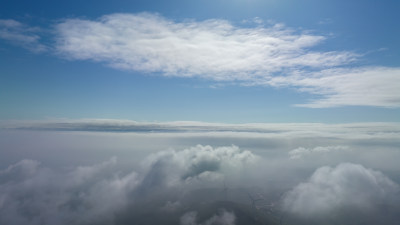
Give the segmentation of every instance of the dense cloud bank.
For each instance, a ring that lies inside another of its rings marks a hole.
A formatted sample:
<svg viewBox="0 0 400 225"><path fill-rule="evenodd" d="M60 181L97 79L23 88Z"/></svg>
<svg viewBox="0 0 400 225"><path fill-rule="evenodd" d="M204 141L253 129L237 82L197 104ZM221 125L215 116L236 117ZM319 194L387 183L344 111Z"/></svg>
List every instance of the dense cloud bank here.
<svg viewBox="0 0 400 225"><path fill-rule="evenodd" d="M220 124L193 122L149 123L114 120L61 120L55 121L30 121L14 123L10 122L1 124L0 140L0 224L202 224L334 224L377 224L384 220L384 224L396 224L400 210L399 187L400 127L395 123L322 124Z"/></svg>
<svg viewBox="0 0 400 225"><path fill-rule="evenodd" d="M268 165L268 159L235 146L215 147L199 145L181 150L172 149L153 153L144 158L136 169L129 167L121 167L119 159L115 157L103 162L88 166L73 166L58 168L53 168L31 159L25 159L9 166L0 171L0 224L127 224L135 222L139 224L152 224L164 221L160 224L240 224L268 220L272 224L277 223L279 217L287 219L291 216L307 215L312 217L328 213L341 208L349 207L355 210L373 210L382 205L399 206L399 185L381 172L357 164L345 163L332 167L324 166L303 177L304 181L293 184L289 189L274 186L269 182L280 179L279 167ZM299 159L291 159L287 156L289 162L295 162ZM342 149L328 146L324 149Z"/></svg>

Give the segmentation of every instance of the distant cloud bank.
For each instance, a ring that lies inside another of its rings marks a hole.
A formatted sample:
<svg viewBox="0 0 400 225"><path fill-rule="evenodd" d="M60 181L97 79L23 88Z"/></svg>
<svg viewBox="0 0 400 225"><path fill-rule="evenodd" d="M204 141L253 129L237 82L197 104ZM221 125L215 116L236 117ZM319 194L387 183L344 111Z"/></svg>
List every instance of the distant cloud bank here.
<svg viewBox="0 0 400 225"><path fill-rule="evenodd" d="M0 121L0 129L15 130L22 130L77 131L110 132L149 133L201 134L212 133L224 133L228 134L239 133L245 135L249 134L255 136L259 135L276 137L279 136L288 136L307 137L314 136L352 138L366 138L379 137L392 139L400 136L400 123L381 123L377 122L371 123L324 124L322 123L259 123L239 124L213 123L190 121L162 122L138 122L130 120L98 119L54 119L56 120L18 121ZM314 149L301 149L293 150L291 154L296 155L302 153L320 151L321 149L318 148ZM336 150L346 147L336 146L330 146L328 150Z"/></svg>

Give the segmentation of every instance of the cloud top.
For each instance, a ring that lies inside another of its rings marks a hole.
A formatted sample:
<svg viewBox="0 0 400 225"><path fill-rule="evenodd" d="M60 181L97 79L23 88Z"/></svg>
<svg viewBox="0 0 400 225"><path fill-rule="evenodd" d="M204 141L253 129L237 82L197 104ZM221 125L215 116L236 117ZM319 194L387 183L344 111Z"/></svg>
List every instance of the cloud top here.
<svg viewBox="0 0 400 225"><path fill-rule="evenodd" d="M307 182L302 183L297 186L284 197L284 207L294 213L305 215L313 215L321 213L326 213L339 208L349 206L363 209L375 206L384 203L390 202L389 200L396 196L400 189L398 185L380 172L366 168L358 164L342 163L335 167L324 166L316 170Z"/></svg>

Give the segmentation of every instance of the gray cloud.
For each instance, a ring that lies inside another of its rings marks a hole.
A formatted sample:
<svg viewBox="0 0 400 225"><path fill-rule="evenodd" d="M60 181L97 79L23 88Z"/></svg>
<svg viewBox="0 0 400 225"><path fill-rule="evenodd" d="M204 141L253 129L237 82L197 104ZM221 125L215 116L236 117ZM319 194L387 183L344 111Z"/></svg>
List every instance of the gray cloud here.
<svg viewBox="0 0 400 225"><path fill-rule="evenodd" d="M245 166L254 164L258 157L247 151L242 151L235 146L215 148L200 145L180 151L169 150L150 155L143 161L142 170L135 171L129 170L124 172L117 166L118 162L116 158L90 166L78 166L58 170L43 166L36 160L22 160L0 171L0 223L7 224L114 224L116 220L126 217L123 213L127 208L148 207L149 201L155 201L161 211L167 213L180 212L182 205L179 200L186 193L199 188L219 186L224 176L246 170ZM230 224L223 221L231 221L232 217L224 212L209 219L205 224ZM168 195L172 191L176 193L178 189L178 200L173 200L175 195ZM169 200L165 204L161 204L165 198Z"/></svg>
<svg viewBox="0 0 400 225"><path fill-rule="evenodd" d="M235 214L231 212L226 211L225 209L221 209L220 212L212 217L201 223L197 223L197 213L194 211L186 213L180 218L180 224L183 225L234 225L235 223Z"/></svg>
<svg viewBox="0 0 400 225"><path fill-rule="evenodd" d="M368 139L377 137L390 139L400 137L400 123L359 123L337 124L307 123L261 123L239 124L211 123L188 121L164 122L139 122L128 120L96 119L85 119L77 120L59 119L57 120L25 121L0 121L0 129L19 130L81 131L125 132L138 133L152 133L150 134L164 133L195 135L222 133L224 136L237 134L245 136L280 137L278 136L291 137L305 137L316 136L330 138L342 138L346 139L357 138Z"/></svg>
<svg viewBox="0 0 400 225"><path fill-rule="evenodd" d="M399 185L395 183L382 173L356 164L345 163L333 168L327 166L317 169L307 182L302 183L298 185L285 196L284 200L284 207L291 212L304 215L314 215L322 213L330 213L334 210L348 206L360 209L366 209L388 203L398 197L399 190Z"/></svg>
<svg viewBox="0 0 400 225"><path fill-rule="evenodd" d="M110 160L97 165L73 168L65 171L59 171L41 166L39 162L32 160L23 160L9 167L1 172L0 176L1 180L0 187L0 223L5 224L80 224L101 223L112 224L113 214L126 204L128 200L127 194L134 189L137 184L138 180L137 174L133 172L122 176L107 172L107 168L112 167L116 162L114 158Z"/></svg>
<svg viewBox="0 0 400 225"><path fill-rule="evenodd" d="M164 151L150 155L144 160L143 165L147 171L140 188L147 192L152 192L156 188L161 188L165 189L170 188L181 188L186 189L192 187L206 187L212 184L220 185L226 176L239 174L254 166L260 158L249 151L241 151L237 146L215 148L208 146L199 145L180 151L170 150Z"/></svg>
<svg viewBox="0 0 400 225"><path fill-rule="evenodd" d="M214 147L203 145L152 152L145 148L143 156L130 148L129 153L119 153L117 144L105 155L116 154L119 158L113 157L106 161L84 166L76 163L80 160L74 159L61 167L49 166L44 162L26 159L5 167L0 172L0 224L121 224L139 220L144 224L156 224L168 218L164 224L225 224L254 222L256 218L280 217L282 209L286 210L284 220L290 224L291 215L311 215L334 212L337 208L348 207L352 209L373 208L377 205L391 205L395 207L392 211L372 214L382 216L389 215L390 221L394 221L393 213L400 204L397 194L399 187L390 177L395 177L399 168L396 154L389 149L380 148L376 151L366 150L358 150L354 145L350 147L353 151L347 151L338 145L327 145L323 147L316 145L302 148L312 152L298 160L291 160L282 146L277 149L266 149L260 151L251 146L251 152L235 146ZM91 143L110 138L113 133L88 133L76 132L77 137L88 138ZM119 134L115 137L128 139L135 143L150 134ZM358 162L369 167L384 169L387 175L357 164L344 163L332 168L324 165L335 165L345 160ZM263 197L263 201L253 208L247 194ZM95 147L94 151L82 149L81 145L79 152L86 151L86 159L99 155L99 148ZM165 145L160 136L166 134L152 134L150 143L156 139ZM167 136L170 146L180 146L171 141L173 136ZM62 132L57 135L75 134L75 132ZM98 140L89 139L93 135L100 135ZM64 144L56 139L58 148ZM223 213L219 208L226 208L228 213ZM39 131L41 136L46 136L47 132ZM282 202L278 201L283 192L284 197ZM371 155L374 161L369 161L367 155ZM330 157L323 157L321 153L327 153ZM68 154L77 154L69 149ZM77 142L72 139L66 142ZM191 143L200 140L195 138ZM64 157L57 153L58 157Z"/></svg>

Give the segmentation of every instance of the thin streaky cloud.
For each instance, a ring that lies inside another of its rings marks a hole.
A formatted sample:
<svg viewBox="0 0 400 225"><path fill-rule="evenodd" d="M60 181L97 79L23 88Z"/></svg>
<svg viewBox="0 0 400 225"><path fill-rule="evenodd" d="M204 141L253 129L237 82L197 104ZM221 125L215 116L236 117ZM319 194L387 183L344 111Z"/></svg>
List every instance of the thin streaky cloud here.
<svg viewBox="0 0 400 225"><path fill-rule="evenodd" d="M293 106L312 108L325 108L351 106L362 106L392 108L400 108L400 68L376 66L351 67L352 63L362 56L350 51L316 51L310 49L321 44L327 37L289 28L282 24L275 23L268 26L258 25L254 27L239 27L225 20L212 19L203 21L185 20L177 22L156 14L146 13L137 14L112 14L103 16L97 20L79 19L67 19L55 25L55 46L52 47L58 55L73 60L88 60L102 63L117 69L178 77L198 77L214 81L216 86L230 83L247 86L261 86L287 88L311 94L311 98ZM0 38L4 39L36 52L40 52L50 49L40 43L40 28L31 27L14 20L0 20Z"/></svg>
<svg viewBox="0 0 400 225"><path fill-rule="evenodd" d="M315 95L315 100L295 105L301 107L320 108L350 106L399 107L400 68L372 67L349 68L344 66L357 60L361 56L350 51L315 51L310 49L317 46L327 38L324 36L311 34L307 32L296 31L277 22L269 27L258 26L250 28L238 27L225 20L187 21L177 22L155 14L143 13L140 14L113 14L104 16L97 20L68 19L57 25L57 49L59 54L74 60L89 60L104 63L114 68L149 73L159 73L164 76L189 77L199 77L221 82L236 81L243 85L259 85L290 88Z"/></svg>
<svg viewBox="0 0 400 225"><path fill-rule="evenodd" d="M21 121L0 121L0 130L29 130L58 131L107 132L130 133L135 133L147 135L163 135L196 136L200 135L211 136L219 136L246 137L250 138L261 137L314 137L356 139L369 139L373 138L394 139L400 138L400 123L359 123L337 124L305 123L261 123L237 124L215 123L209 123L190 121L162 122L140 122L128 120L98 119L81 119L77 120L63 119L57 120Z"/></svg>
<svg viewBox="0 0 400 225"><path fill-rule="evenodd" d="M220 81L245 80L256 80L260 78L267 78L277 73L284 73L295 68L323 68L342 65L357 59L357 54L346 51L341 52L337 51L322 52L309 50L326 39L324 36L310 34L306 32L295 31L280 24L269 27L260 27L246 28L238 27L225 20L212 19L203 21L186 20L180 23L155 14L143 13L140 14L113 14L104 16L97 20L68 19L57 25L57 49L59 53L69 58L79 60L90 60L104 63L115 68L127 70L146 72L158 72L166 76L191 77L195 76Z"/></svg>
<svg viewBox="0 0 400 225"><path fill-rule="evenodd" d="M2 39L25 48L33 52L37 52L38 53L43 52L47 50L46 46L40 43L40 39L41 37L37 34L40 32L40 28L36 27L30 27L27 25L12 19L0 19L0 39Z"/></svg>
<svg viewBox="0 0 400 225"><path fill-rule="evenodd" d="M360 68L341 68L327 69L315 72L311 72L307 73L303 71L299 71L289 76L278 76L264 82L263 84L280 87L284 86L294 88L299 91L313 94L319 97L305 104L298 104L295 106L314 108L325 108L347 106L373 106L391 108L395 108L400 107L400 68L380 67L362 67Z"/></svg>

